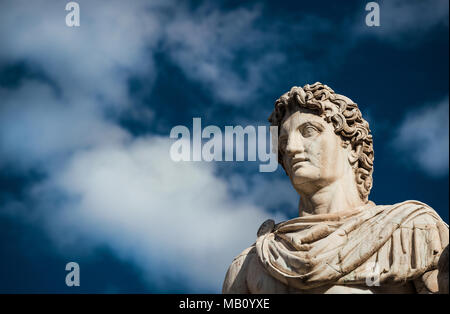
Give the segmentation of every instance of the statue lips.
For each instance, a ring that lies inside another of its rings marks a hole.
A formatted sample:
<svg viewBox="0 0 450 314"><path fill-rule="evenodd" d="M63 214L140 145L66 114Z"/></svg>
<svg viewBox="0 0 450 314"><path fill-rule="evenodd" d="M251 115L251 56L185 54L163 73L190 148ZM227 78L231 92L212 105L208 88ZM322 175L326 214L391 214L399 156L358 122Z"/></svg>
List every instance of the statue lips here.
<svg viewBox="0 0 450 314"><path fill-rule="evenodd" d="M296 157L292 159L292 165L291 167L293 171L294 171L301 167L303 163L309 161L309 159L305 157Z"/></svg>

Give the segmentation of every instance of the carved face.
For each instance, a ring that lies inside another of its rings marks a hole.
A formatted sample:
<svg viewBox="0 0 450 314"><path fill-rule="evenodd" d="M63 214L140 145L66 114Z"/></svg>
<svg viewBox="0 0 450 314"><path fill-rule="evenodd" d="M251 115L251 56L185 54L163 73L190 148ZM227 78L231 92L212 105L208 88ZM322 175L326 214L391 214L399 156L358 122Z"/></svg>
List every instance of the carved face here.
<svg viewBox="0 0 450 314"><path fill-rule="evenodd" d="M350 145L344 149L342 140L340 136L336 135L332 124L328 123L321 117L313 113L310 109L296 108L294 112L288 112L281 126L279 138L279 147L283 156L283 164L296 190L300 192L313 192L320 188L328 185L343 177L351 168L349 160Z"/></svg>

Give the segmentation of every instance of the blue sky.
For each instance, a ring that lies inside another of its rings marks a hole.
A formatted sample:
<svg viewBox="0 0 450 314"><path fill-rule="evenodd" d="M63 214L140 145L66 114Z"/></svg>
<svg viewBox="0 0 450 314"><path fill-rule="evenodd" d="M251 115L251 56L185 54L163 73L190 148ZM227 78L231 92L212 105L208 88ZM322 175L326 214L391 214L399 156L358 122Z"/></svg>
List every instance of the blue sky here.
<svg viewBox="0 0 450 314"><path fill-rule="evenodd" d="M449 80L448 1L380 1L380 28L366 27L366 1L203 1L78 1L81 11L80 27L70 28L65 25L65 2L48 0L27 1L5 0L0 3L0 242L0 292L192 293L219 292L227 268L235 255L254 242L258 225L268 218L279 220L296 217L298 198L281 168L273 173L260 173L256 162L204 162L174 163L169 157L170 131L177 124L192 128L192 117L201 117L203 125L266 125L275 100L292 87L320 81L356 102L370 125L374 138L374 186L370 197L376 204L394 204L411 198L430 204L448 222L449 115L448 86ZM70 288L65 285L65 264L71 261L79 262L81 270L81 287Z"/></svg>

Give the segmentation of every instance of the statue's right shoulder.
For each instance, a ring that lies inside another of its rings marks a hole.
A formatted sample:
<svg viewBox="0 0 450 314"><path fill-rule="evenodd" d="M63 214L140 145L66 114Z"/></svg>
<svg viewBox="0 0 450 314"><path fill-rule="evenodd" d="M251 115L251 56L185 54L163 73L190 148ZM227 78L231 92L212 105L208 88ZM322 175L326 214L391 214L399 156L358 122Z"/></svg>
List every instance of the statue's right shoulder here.
<svg viewBox="0 0 450 314"><path fill-rule="evenodd" d="M247 285L247 278L248 268L252 258L256 257L256 251L255 244L246 249L234 258L228 270L223 284L222 293L226 293L231 294L250 293Z"/></svg>

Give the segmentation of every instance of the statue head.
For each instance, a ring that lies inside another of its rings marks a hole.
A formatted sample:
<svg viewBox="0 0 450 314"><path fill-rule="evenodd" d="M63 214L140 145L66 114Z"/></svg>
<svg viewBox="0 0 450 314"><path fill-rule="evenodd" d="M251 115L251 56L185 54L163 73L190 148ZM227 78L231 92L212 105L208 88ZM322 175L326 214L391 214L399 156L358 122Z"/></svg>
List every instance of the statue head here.
<svg viewBox="0 0 450 314"><path fill-rule="evenodd" d="M357 190L362 201L367 202L372 185L373 161L374 157L372 137L368 122L363 119L357 104L347 97L337 94L326 85L318 82L312 85L307 84L303 87L294 87L288 92L282 95L275 103L275 108L269 118L271 125L278 127L278 160L286 172L297 191L307 191L310 187L315 188L328 185L346 176L351 176Z"/></svg>

